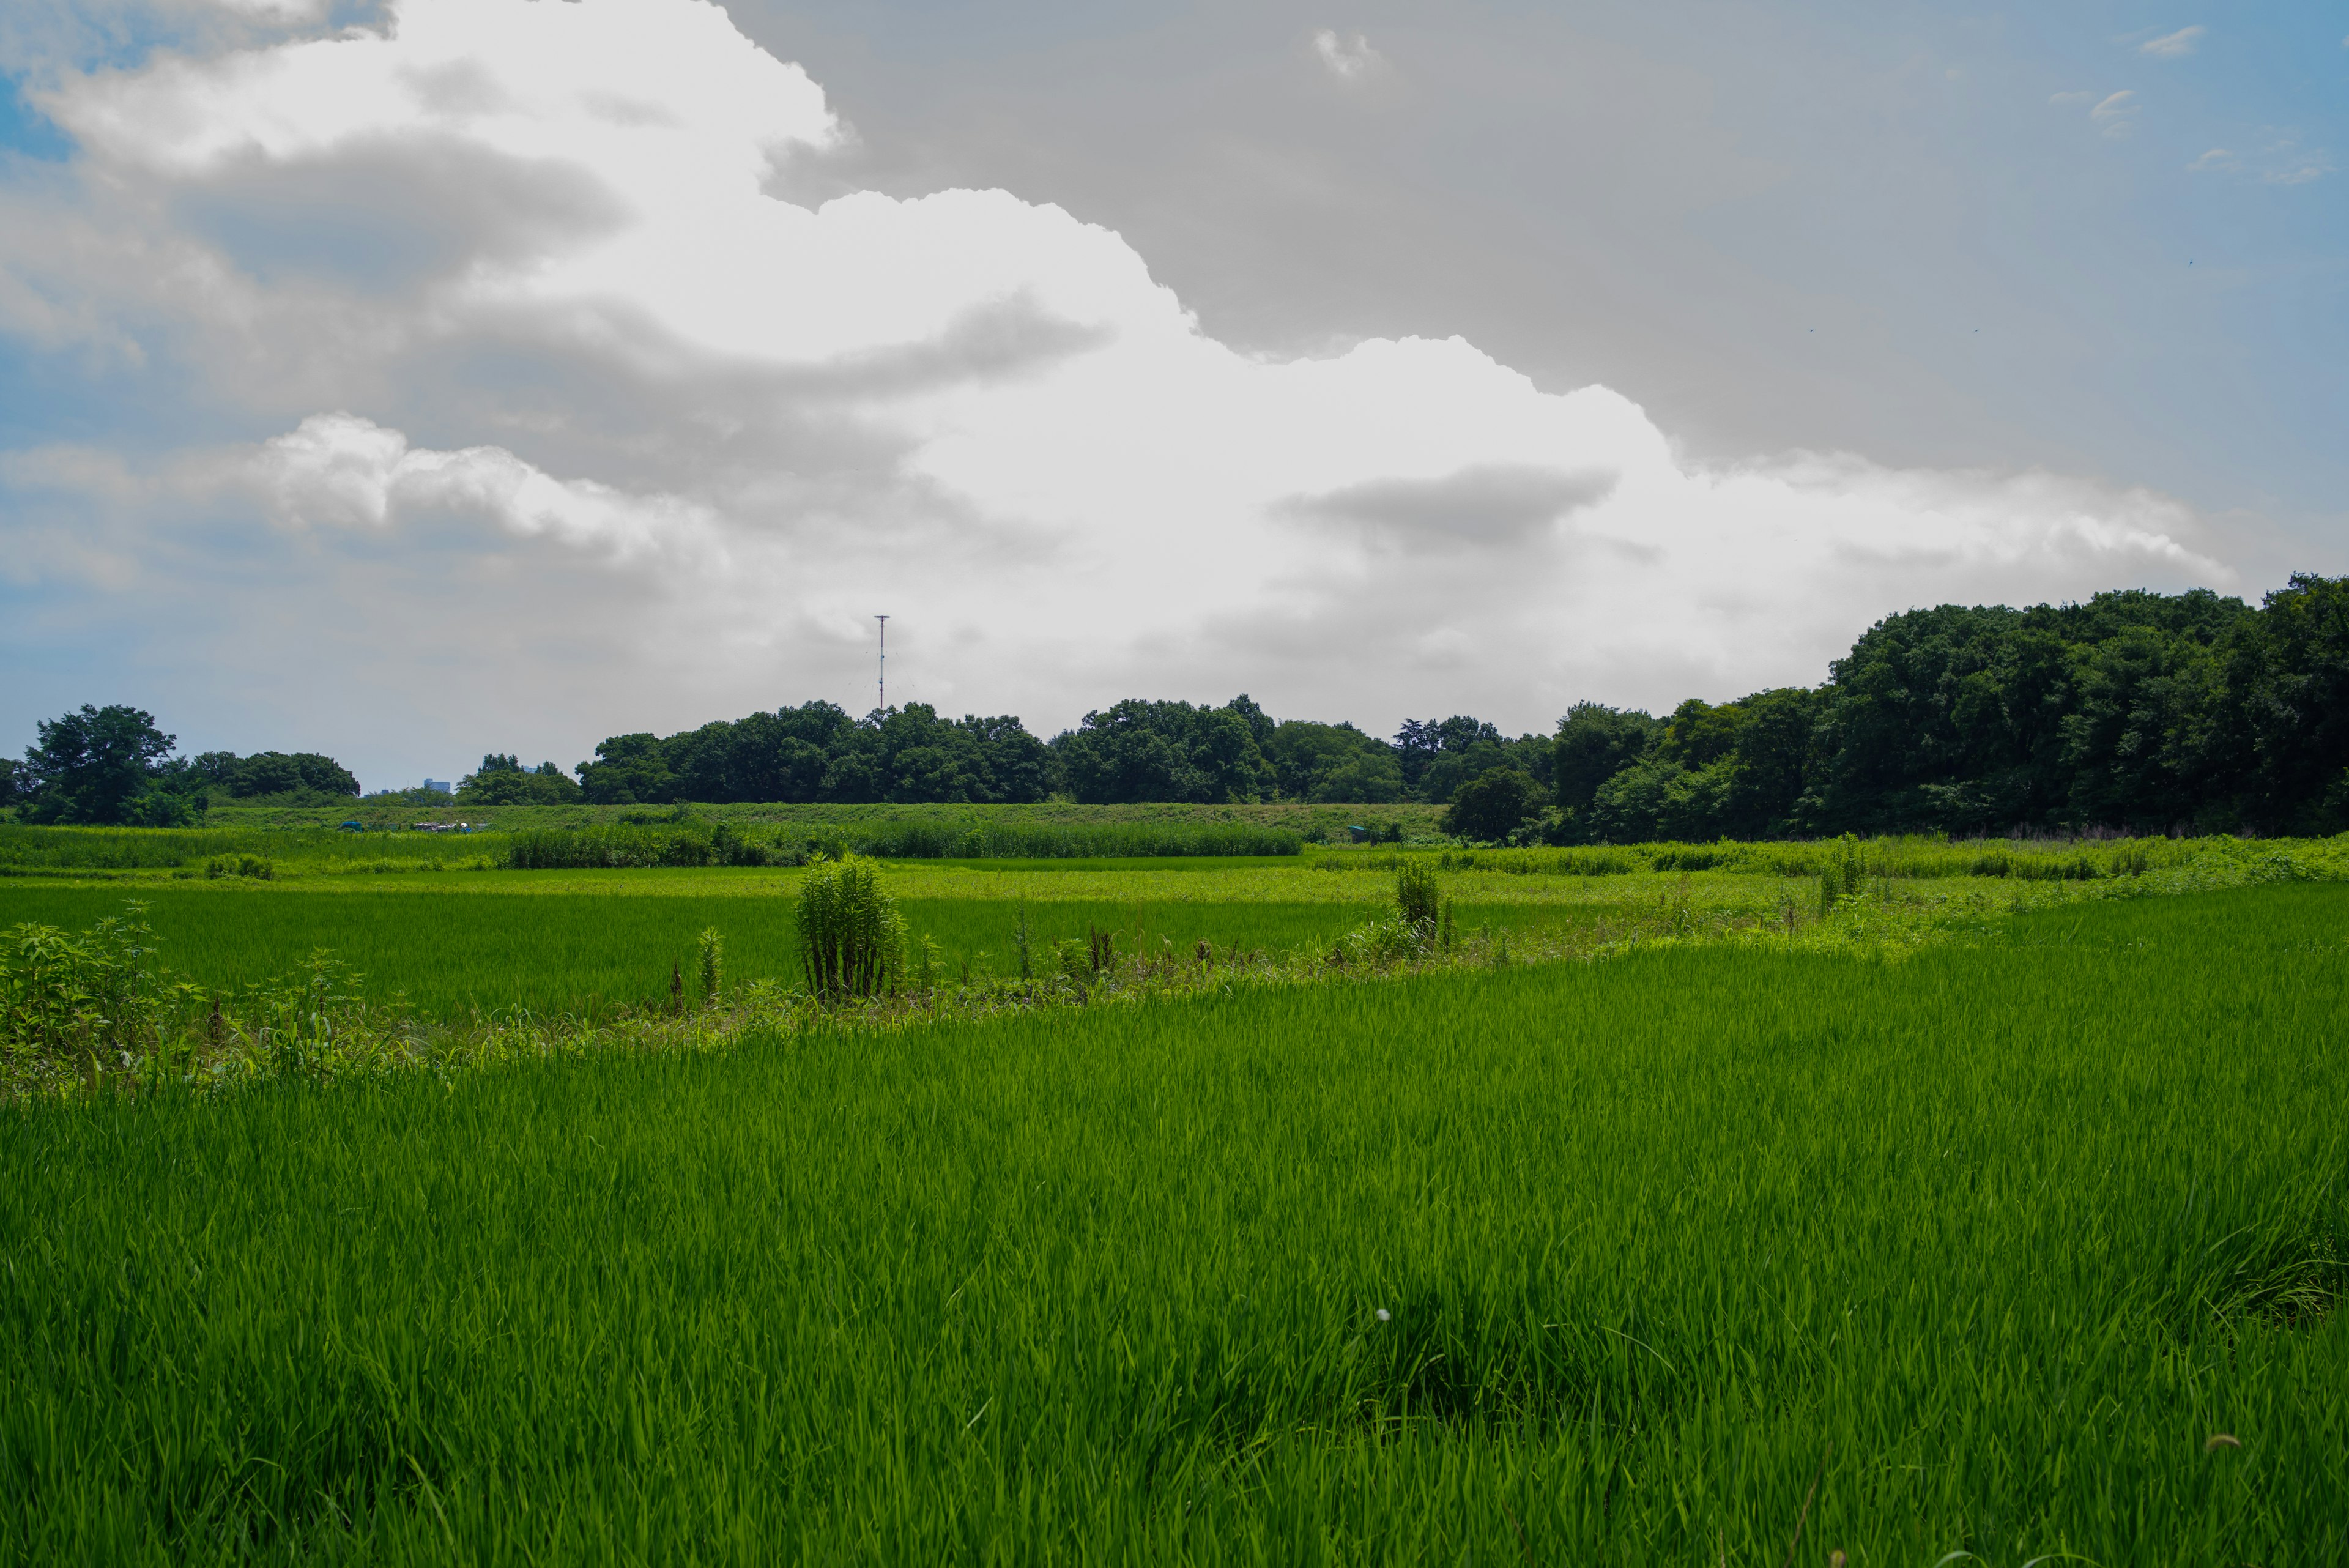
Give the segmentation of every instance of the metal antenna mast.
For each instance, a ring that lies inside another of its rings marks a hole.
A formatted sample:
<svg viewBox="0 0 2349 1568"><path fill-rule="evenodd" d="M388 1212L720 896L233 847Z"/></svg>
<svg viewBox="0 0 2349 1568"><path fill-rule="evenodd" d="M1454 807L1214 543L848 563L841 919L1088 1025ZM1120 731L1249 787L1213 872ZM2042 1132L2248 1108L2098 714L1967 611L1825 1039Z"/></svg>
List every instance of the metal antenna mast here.
<svg viewBox="0 0 2349 1568"><path fill-rule="evenodd" d="M880 638L880 649L878 671L878 691L880 711L886 711L885 691L885 624L890 615L876 615L873 618L879 623Z"/></svg>

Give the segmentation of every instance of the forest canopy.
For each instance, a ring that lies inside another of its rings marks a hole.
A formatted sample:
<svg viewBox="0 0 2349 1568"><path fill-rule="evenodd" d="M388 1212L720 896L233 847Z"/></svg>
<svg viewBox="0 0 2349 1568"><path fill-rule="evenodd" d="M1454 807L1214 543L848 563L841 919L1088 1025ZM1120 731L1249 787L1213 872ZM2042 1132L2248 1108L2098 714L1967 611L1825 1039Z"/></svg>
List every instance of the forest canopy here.
<svg viewBox="0 0 2349 1568"><path fill-rule="evenodd" d="M2026 607L1945 606L1891 615L1868 629L1816 688L1773 688L1718 705L1692 697L1662 716L1581 701L1548 734L1509 736L1474 716L1407 721L1387 740L1344 722L1275 719L1244 693L1218 706L1129 697L1045 742L1010 715L948 717L920 702L857 716L815 701L676 732L616 734L572 771L491 753L457 790L458 804L897 803L1022 804L1060 797L1085 804L1317 802L1374 805L1409 800L1451 805L1445 831L1480 840L1610 843L1912 832L2329 833L2349 829L2349 579L2297 575L2256 608L2207 590L2105 592L2083 603ZM39 744L0 769L0 801L27 821L171 824L192 819L213 798L329 803L357 795L358 781L327 756L308 753L171 756L174 741L136 708L86 708L41 725Z"/></svg>

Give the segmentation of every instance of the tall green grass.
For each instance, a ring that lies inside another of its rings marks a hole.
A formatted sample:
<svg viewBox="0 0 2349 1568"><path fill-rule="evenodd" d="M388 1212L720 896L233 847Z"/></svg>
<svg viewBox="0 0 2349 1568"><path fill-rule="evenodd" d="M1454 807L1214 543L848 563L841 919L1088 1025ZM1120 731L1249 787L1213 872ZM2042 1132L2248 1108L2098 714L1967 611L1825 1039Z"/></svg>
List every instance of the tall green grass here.
<svg viewBox="0 0 2349 1568"><path fill-rule="evenodd" d="M729 1054L596 1060L352 1087L0 1108L0 1562L1359 1562L1709 1563L1989 1562L2320 1563L2349 1555L2338 1464L2349 1434L2344 1285L2348 902L2334 888L2280 888L2064 910L2018 922L2022 942L1878 967L1722 949L1655 951L1595 967L1521 970L748 1045Z"/></svg>

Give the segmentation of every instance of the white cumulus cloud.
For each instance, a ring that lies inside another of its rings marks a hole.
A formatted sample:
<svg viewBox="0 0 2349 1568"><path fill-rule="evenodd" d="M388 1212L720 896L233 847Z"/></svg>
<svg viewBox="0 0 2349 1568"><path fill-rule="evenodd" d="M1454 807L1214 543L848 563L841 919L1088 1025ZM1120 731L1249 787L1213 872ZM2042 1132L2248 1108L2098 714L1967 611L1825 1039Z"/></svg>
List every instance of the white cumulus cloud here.
<svg viewBox="0 0 2349 1568"><path fill-rule="evenodd" d="M1117 234L1001 190L844 195L812 207L771 196L777 172L843 135L821 88L698 0L400 0L383 26L67 79L42 102L83 148L72 187L0 191L0 331L101 354L243 440L168 450L127 426L122 449L22 453L0 464L0 553L56 609L50 626L173 646L193 706L293 702L271 684L336 679L374 696L303 711L305 744L409 748L449 734L570 757L617 730L672 727L819 695L862 705L874 612L891 612L891 693L1057 726L1121 695L1254 695L1274 711L1390 724L1406 712L1471 711L1535 727L1583 697L1651 703L1811 680L1871 620L1915 604L2075 596L2113 586L2230 582L2189 509L2158 494L2054 475L1903 472L1846 456L1797 454L1718 471L1690 467L1640 407L1604 387L1547 391L1461 338L1372 338L1326 358L1262 358L1216 342ZM495 679L419 695L404 675L429 648ZM1377 60L1365 41L1319 35L1316 52L1341 77Z"/></svg>

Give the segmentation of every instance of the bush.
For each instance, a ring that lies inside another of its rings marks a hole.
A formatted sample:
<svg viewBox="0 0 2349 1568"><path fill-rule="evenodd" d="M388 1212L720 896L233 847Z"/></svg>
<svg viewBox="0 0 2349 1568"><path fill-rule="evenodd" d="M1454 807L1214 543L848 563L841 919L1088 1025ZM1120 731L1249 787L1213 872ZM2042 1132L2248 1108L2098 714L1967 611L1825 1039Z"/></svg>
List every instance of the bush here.
<svg viewBox="0 0 2349 1568"><path fill-rule="evenodd" d="M207 878L241 877L264 880L274 879L274 862L265 857L246 854L232 854L213 857L206 863L204 874Z"/></svg>
<svg viewBox="0 0 2349 1568"><path fill-rule="evenodd" d="M868 861L852 855L834 862L820 862L810 867L800 888L798 912L799 942L810 986L820 997L874 997L895 989L902 972L905 930L894 899L882 889L877 869Z"/></svg>

